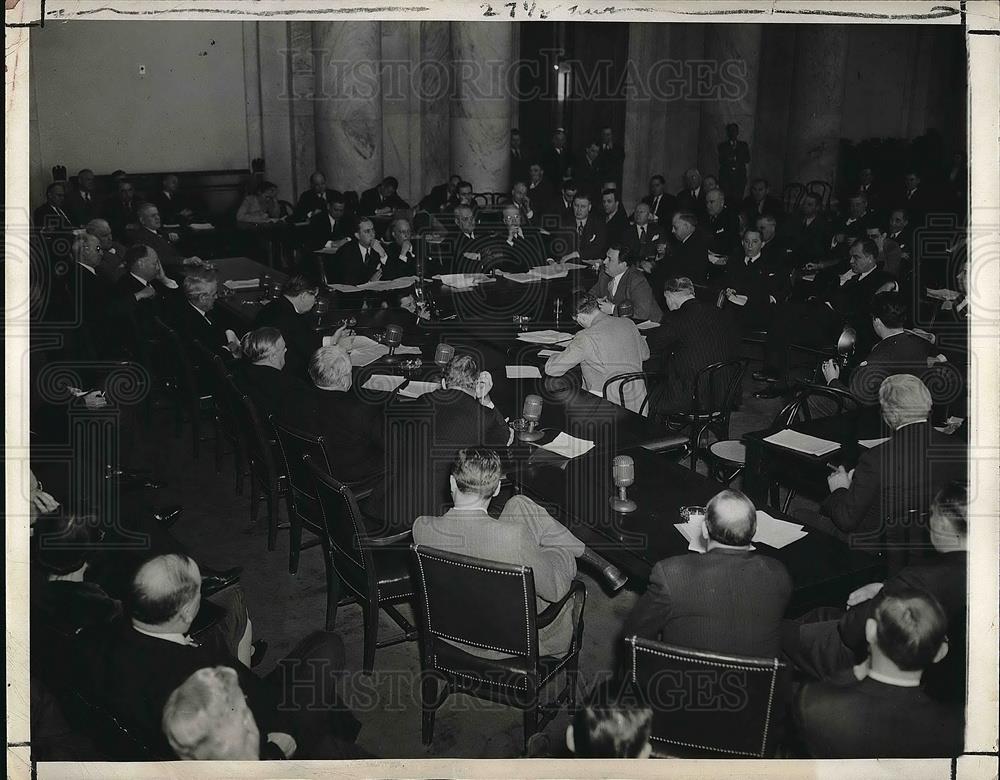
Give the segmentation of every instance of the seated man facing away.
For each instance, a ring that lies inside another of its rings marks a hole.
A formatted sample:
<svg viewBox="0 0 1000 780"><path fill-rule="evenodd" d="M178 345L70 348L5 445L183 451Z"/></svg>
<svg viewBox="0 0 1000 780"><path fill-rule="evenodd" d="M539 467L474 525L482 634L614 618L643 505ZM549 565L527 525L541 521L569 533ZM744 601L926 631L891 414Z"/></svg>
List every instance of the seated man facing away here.
<svg viewBox="0 0 1000 780"><path fill-rule="evenodd" d="M611 317L602 311L596 298L581 292L574 302L574 319L582 328L566 346L565 351L549 356L543 370L547 376L561 377L577 365L581 365L584 389L596 395L602 395L605 383L617 375L642 371L642 363L649 357L649 350L645 340L634 322L630 318ZM644 382L632 382L624 387L625 407L637 413L647 396ZM619 396L617 387L613 386L609 390L609 399L616 403Z"/></svg>
<svg viewBox="0 0 1000 780"><path fill-rule="evenodd" d="M288 398L306 391L308 385L296 375L285 369L287 349L281 332L275 327L261 327L246 333L241 341L242 358L234 365L234 378L237 385L253 402L259 411L262 424L268 415L276 412L284 406Z"/></svg>
<svg viewBox="0 0 1000 780"><path fill-rule="evenodd" d="M254 328L267 327L276 328L282 335L288 350L287 361L289 370L299 376L304 376L309 358L322 342L321 336L313 329L314 319L308 316L315 306L319 293L318 282L303 275L294 275L287 280L283 287L281 296L262 307L256 316L253 324Z"/></svg>
<svg viewBox="0 0 1000 780"><path fill-rule="evenodd" d="M614 315L623 302L631 303L633 310L630 317L640 321L660 322L663 313L656 301L644 273L635 267L636 257L630 254L626 248L615 245L608 249L597 282L590 291L591 295L598 299L599 308L606 314Z"/></svg>
<svg viewBox="0 0 1000 780"><path fill-rule="evenodd" d="M822 517L802 520L807 524L841 538L853 533L852 542L870 547L891 542L880 538L886 530L887 522L897 523L906 519L907 511L929 508L935 485L951 480L965 481L965 459L963 446L933 429L929 417L933 403L929 390L916 376L896 373L881 382L878 395L883 419L892 432L887 441L862 453L855 468L849 472L842 466L828 476L830 494L821 505Z"/></svg>
<svg viewBox="0 0 1000 780"><path fill-rule="evenodd" d="M948 653L947 622L944 612L933 597L911 590L897 593L882 600L863 627L870 654L865 663L827 680L807 684L801 690L793 712L799 733L810 755L815 758L951 757L963 752L963 724L961 708L940 703L930 698L920 685L925 670L942 660Z"/></svg>
<svg viewBox="0 0 1000 780"><path fill-rule="evenodd" d="M576 573L576 558L584 554L584 544L539 506L523 495L514 496L506 504L499 518L494 519L487 512L491 500L499 494L502 471L499 455L488 449L471 448L459 450L448 481L455 506L441 517L421 516L413 524L413 541L418 544L483 559L529 566L533 570L538 613L565 596ZM539 630L538 651L540 656L564 654L569 648L573 630L573 610L571 600L554 621ZM459 644L469 653L486 658L506 658L506 653Z"/></svg>
<svg viewBox="0 0 1000 780"><path fill-rule="evenodd" d="M162 720L162 729L174 753L183 760L211 760L254 761L269 757L284 759L292 758L297 744L290 735L278 733L268 734L264 748L257 724L240 687L238 673L232 668L218 666L199 669L172 692L165 705Z"/></svg>
<svg viewBox="0 0 1000 780"><path fill-rule="evenodd" d="M777 657L780 651L781 622L791 595L792 582L783 564L772 557L754 553L750 544L756 530L756 511L752 502L740 492L726 489L709 500L703 530L707 553L671 556L653 567L648 588L625 623L624 636L634 635L697 650L763 658Z"/></svg>
<svg viewBox="0 0 1000 780"><path fill-rule="evenodd" d="M317 632L298 645L266 679L259 678L216 642L199 643L187 635L199 611L201 575L197 564L185 555L170 554L154 557L137 570L129 600L129 618L89 641L84 652L81 679L86 681L87 692L114 713L126 727L158 753L170 754L161 727L164 706L172 691L198 669L223 665L236 670L256 720L265 731L278 731L290 735L299 746L300 757L342 757L354 747L323 740L325 755L316 755L317 739L331 733L349 742L355 738L360 725L338 699L332 673L343 667L343 646L337 634ZM300 678L303 665L326 669L326 673L311 675L308 686Z"/></svg>
<svg viewBox="0 0 1000 780"><path fill-rule="evenodd" d="M653 712L648 706L630 705L622 701L615 701L611 695L613 686L606 684L598 687L589 697L586 704L578 709L566 731L566 746L576 758L648 758L652 752L650 738Z"/></svg>

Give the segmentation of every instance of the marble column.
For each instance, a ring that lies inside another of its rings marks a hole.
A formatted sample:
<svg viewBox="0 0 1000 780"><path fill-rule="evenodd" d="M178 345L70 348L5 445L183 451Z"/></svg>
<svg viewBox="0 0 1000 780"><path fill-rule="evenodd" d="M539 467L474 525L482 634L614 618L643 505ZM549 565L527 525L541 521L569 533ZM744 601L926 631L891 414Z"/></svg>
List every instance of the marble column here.
<svg viewBox="0 0 1000 780"><path fill-rule="evenodd" d="M309 188L311 175L317 169L316 148L316 124L314 94L318 63L316 63L311 51L313 45L311 23L302 21L293 21L289 23L290 63L290 77L293 96L290 103L291 149L295 193L300 193Z"/></svg>
<svg viewBox="0 0 1000 780"><path fill-rule="evenodd" d="M257 26L257 38L262 145L267 179L278 184L280 198L294 202L297 195L296 180L292 155L292 140L290 114L291 104L289 22L259 22Z"/></svg>
<svg viewBox="0 0 1000 780"><path fill-rule="evenodd" d="M326 173L328 183L338 189L363 191L381 180L383 173L382 159L381 50L381 25L377 21L311 22L313 51L316 64L315 85L315 133L316 167Z"/></svg>
<svg viewBox="0 0 1000 780"><path fill-rule="evenodd" d="M624 145L626 155L623 172L622 195L626 207L631 211L647 192L649 177L655 174L663 174L668 157L665 141L671 107L665 90L653 82L660 70L660 64L669 54L669 24L629 23L626 110Z"/></svg>
<svg viewBox="0 0 1000 780"><path fill-rule="evenodd" d="M772 195L780 198L784 184L784 170L789 113L789 106L793 75L788 63L793 62L795 47L795 30L791 25L765 24L762 33L759 85L753 143L751 147L750 179L759 176L768 179Z"/></svg>
<svg viewBox="0 0 1000 780"><path fill-rule="evenodd" d="M432 186L445 181L451 174L451 134L450 99L453 73L450 65L452 58L451 23L435 21L419 22L419 67L412 79L412 87L420 105L419 145L416 161L423 194L429 192Z"/></svg>
<svg viewBox="0 0 1000 780"><path fill-rule="evenodd" d="M726 139L725 126L732 121L740 125L740 139L749 144L752 158L755 142L755 126L760 70L762 24L707 24L705 34L705 59L709 61L715 71L715 98L702 102L701 123L698 160L703 174L718 174L719 168L717 145Z"/></svg>
<svg viewBox="0 0 1000 780"><path fill-rule="evenodd" d="M797 28L785 172L785 182L797 181L804 184L817 179L834 183L836 176L848 54L849 25L802 25Z"/></svg>
<svg viewBox="0 0 1000 780"><path fill-rule="evenodd" d="M451 171L471 182L475 192L503 192L507 189L509 174L509 134L512 127L511 70L513 51L513 33L511 24L500 22L451 22L454 86L450 122Z"/></svg>
<svg viewBox="0 0 1000 780"><path fill-rule="evenodd" d="M669 24L670 40L668 52L671 68L662 70L658 80L669 90L669 101L666 106L667 120L667 131L660 140L660 144L665 150L666 168L663 172L667 182L666 187L669 192L675 192L683 187L683 171L698 165L701 108L702 100L698 95L706 80L710 86L710 79L701 72L704 67L706 23Z"/></svg>

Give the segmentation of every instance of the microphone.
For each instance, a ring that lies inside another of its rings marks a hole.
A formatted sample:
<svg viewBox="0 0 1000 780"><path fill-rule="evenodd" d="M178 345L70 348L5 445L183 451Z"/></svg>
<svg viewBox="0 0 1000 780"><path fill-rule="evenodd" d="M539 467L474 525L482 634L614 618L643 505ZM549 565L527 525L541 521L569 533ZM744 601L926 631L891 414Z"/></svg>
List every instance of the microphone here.
<svg viewBox="0 0 1000 780"><path fill-rule="evenodd" d="M634 483L634 462L632 457L625 455L615 456L612 463L613 478L619 494L609 498L609 504L614 511L621 513L629 513L637 510L637 503L627 498L626 488Z"/></svg>
<svg viewBox="0 0 1000 780"><path fill-rule="evenodd" d="M403 331L401 327L397 325L387 325L385 333L385 342L389 347L389 352L385 358L386 363L394 363L399 360L395 355L395 349L401 344L403 336Z"/></svg>
<svg viewBox="0 0 1000 780"><path fill-rule="evenodd" d="M619 569L602 556L588 547L579 558L581 562L597 569L611 588L613 592L617 592L627 583L628 579Z"/></svg>
<svg viewBox="0 0 1000 780"><path fill-rule="evenodd" d="M442 342L437 345L435 352L434 359L435 364L443 371L454 356L455 350L453 345Z"/></svg>
<svg viewBox="0 0 1000 780"><path fill-rule="evenodd" d="M522 416L524 420L528 425L528 429L517 431L519 441L532 442L539 440L544 434L540 431L534 429L540 419L543 405L543 401L541 397L532 393L526 397L523 405Z"/></svg>

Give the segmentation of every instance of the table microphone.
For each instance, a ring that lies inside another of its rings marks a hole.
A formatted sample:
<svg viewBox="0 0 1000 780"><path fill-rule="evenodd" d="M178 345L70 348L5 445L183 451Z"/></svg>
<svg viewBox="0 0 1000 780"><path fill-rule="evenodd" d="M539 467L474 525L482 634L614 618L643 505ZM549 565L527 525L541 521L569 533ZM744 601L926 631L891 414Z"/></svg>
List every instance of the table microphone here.
<svg viewBox="0 0 1000 780"><path fill-rule="evenodd" d="M435 351L434 360L435 364L444 370L454 356L455 348L451 345L443 342L438 344Z"/></svg>
<svg viewBox="0 0 1000 780"><path fill-rule="evenodd" d="M627 583L628 579L619 569L602 556L587 547L579 558L580 561L597 569L605 579L613 592L617 592Z"/></svg>
<svg viewBox="0 0 1000 780"><path fill-rule="evenodd" d="M634 483L634 462L632 457L625 455L615 456L612 463L613 469L613 478L619 495L610 497L609 504L614 511L621 513L629 513L634 511L638 508L635 502L627 498L626 488Z"/></svg>
<svg viewBox="0 0 1000 780"><path fill-rule="evenodd" d="M387 325L385 333L385 342L389 348L389 352L385 358L386 363L394 363L399 360L395 355L395 349L401 344L403 336L403 331L401 327L397 325Z"/></svg>
<svg viewBox="0 0 1000 780"><path fill-rule="evenodd" d="M539 395L531 394L526 397L523 404L522 417L528 424L528 431L517 431L519 441L532 442L539 440L544 434L540 431L534 429L540 419L543 405L543 400Z"/></svg>

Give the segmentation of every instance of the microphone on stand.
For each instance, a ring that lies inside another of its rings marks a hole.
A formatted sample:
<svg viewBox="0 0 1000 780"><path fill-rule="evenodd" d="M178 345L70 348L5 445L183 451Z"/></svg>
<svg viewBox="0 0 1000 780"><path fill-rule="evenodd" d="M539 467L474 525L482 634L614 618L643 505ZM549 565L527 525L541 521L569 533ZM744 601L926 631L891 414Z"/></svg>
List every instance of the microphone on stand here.
<svg viewBox="0 0 1000 780"><path fill-rule="evenodd" d="M541 397L532 393L526 397L523 404L522 417L528 424L528 430L524 431L518 431L517 436L520 441L531 442L539 440L544 434L540 431L534 429L540 419L543 405L543 401Z"/></svg>
<svg viewBox="0 0 1000 780"><path fill-rule="evenodd" d="M400 359L395 356L395 349L401 344L403 336L403 331L401 327L397 325L387 325L385 333L385 344L389 347L389 351L385 358L385 362L390 363L394 363Z"/></svg>
<svg viewBox="0 0 1000 780"><path fill-rule="evenodd" d="M598 570L611 588L613 592L617 592L627 583L628 579L619 569L602 556L587 547L579 558L580 561Z"/></svg>
<svg viewBox="0 0 1000 780"><path fill-rule="evenodd" d="M443 371L454 356L455 350L455 346L442 342L437 345L435 352L434 359L435 364Z"/></svg>
<svg viewBox="0 0 1000 780"><path fill-rule="evenodd" d="M634 483L634 462L632 457L625 455L615 456L612 463L613 469L613 478L619 494L609 498L609 504L614 511L621 513L629 513L637 510L637 504L626 496L626 488Z"/></svg>

